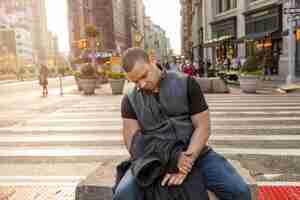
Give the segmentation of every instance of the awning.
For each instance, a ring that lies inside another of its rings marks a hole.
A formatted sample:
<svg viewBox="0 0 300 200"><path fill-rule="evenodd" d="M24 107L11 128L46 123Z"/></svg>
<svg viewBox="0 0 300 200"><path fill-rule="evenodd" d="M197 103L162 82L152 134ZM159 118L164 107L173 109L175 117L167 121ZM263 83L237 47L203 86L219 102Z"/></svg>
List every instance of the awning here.
<svg viewBox="0 0 300 200"><path fill-rule="evenodd" d="M238 39L237 40L238 44L239 43L250 41L255 41L264 39L269 36L271 36L274 32L278 31L276 30L274 31L270 31L255 33L248 34Z"/></svg>
<svg viewBox="0 0 300 200"><path fill-rule="evenodd" d="M204 42L203 47L206 48L213 47L222 42L228 40L233 39L234 37L230 35L226 36L221 36L221 37L210 40Z"/></svg>

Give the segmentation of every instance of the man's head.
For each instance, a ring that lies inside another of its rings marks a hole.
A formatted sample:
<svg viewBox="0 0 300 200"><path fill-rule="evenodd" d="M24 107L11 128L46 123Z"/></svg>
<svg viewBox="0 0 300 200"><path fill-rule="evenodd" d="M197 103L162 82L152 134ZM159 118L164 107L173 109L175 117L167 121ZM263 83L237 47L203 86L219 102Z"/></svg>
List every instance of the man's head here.
<svg viewBox="0 0 300 200"><path fill-rule="evenodd" d="M148 55L143 49L139 48L129 48L124 54L122 60L123 65L123 69L127 72L127 76L130 81L134 82L137 86L139 88L146 90L155 91L153 90L157 89L161 74L161 72L157 67L155 64L151 63L151 62Z"/></svg>

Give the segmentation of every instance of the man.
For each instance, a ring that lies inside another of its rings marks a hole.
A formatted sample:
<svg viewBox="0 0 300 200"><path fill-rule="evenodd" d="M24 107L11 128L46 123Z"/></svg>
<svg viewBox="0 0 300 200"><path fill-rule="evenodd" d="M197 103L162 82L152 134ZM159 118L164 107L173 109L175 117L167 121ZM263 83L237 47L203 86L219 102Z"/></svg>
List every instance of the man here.
<svg viewBox="0 0 300 200"><path fill-rule="evenodd" d="M185 65L183 67L183 73L188 74L186 75L191 76L195 75L195 69L193 65L190 60L186 60Z"/></svg>
<svg viewBox="0 0 300 200"><path fill-rule="evenodd" d="M124 96L122 103L123 133L124 142L130 153L131 147L132 139L135 134L147 134L155 132L161 138L180 140L187 144L188 148L179 154L177 166L180 172L173 174L165 174L161 184L166 187L173 186L180 186L196 164L200 169L203 175L206 188L212 191L222 200L251 200L250 191L246 184L227 160L207 146L210 133L210 125L209 110L199 85L194 79L183 74L171 72L163 72L159 70L155 64L151 63L148 56L143 49L135 48L131 48L124 53L123 60L123 67L127 74L128 79L137 85L134 89ZM114 200L139 200L141 197L141 189L137 184L131 170L128 170L120 182L115 192ZM167 132L173 132L170 134L164 134Z"/></svg>
<svg viewBox="0 0 300 200"><path fill-rule="evenodd" d="M42 64L41 65L41 66L39 74L39 83L42 87L42 96L44 97L48 96L48 77L49 71L46 65Z"/></svg>

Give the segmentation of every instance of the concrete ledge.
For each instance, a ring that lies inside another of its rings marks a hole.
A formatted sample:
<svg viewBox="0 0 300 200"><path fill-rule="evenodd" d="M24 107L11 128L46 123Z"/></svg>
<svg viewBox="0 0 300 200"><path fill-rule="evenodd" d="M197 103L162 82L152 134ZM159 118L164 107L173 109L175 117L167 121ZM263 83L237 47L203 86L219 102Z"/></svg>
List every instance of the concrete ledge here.
<svg viewBox="0 0 300 200"><path fill-rule="evenodd" d="M91 174L83 181L76 186L75 200L112 200L112 190L111 188L113 184L114 180L115 167L121 160L115 160L113 161L109 161L100 166L100 167ZM238 172L239 172L251 188L252 196L252 200L258 200L258 187L255 180L251 177L248 171L242 167L238 161L231 161L230 161ZM215 195L209 192L210 200L218 200Z"/></svg>
<svg viewBox="0 0 300 200"><path fill-rule="evenodd" d="M228 93L229 91L229 89L225 82L225 81L220 78L216 77L217 78L213 77L215 78L196 78L196 79L199 84L201 88L203 93Z"/></svg>

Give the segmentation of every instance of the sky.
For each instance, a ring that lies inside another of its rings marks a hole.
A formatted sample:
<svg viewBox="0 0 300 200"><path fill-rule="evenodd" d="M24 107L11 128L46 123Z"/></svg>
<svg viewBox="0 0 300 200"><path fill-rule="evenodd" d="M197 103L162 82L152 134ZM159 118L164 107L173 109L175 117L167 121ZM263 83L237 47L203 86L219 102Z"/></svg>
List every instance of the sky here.
<svg viewBox="0 0 300 200"><path fill-rule="evenodd" d="M146 9L146 15L150 16L152 20L155 24L160 25L166 32L168 38L169 36L171 45L175 52L175 53L179 54L180 52L180 5L179 0L144 0L145 5ZM68 25L67 20L67 5L66 0L46 0L48 26L49 30L56 34L58 36L59 44L60 51L64 52L69 51Z"/></svg>
<svg viewBox="0 0 300 200"><path fill-rule="evenodd" d="M67 1L65 0L46 0L47 13L47 17L48 29L52 32L58 36L59 48L60 52L68 52L69 50L69 41L67 15Z"/></svg>

